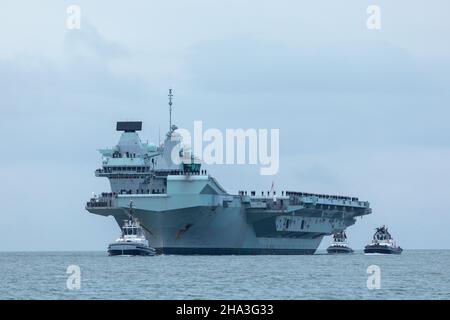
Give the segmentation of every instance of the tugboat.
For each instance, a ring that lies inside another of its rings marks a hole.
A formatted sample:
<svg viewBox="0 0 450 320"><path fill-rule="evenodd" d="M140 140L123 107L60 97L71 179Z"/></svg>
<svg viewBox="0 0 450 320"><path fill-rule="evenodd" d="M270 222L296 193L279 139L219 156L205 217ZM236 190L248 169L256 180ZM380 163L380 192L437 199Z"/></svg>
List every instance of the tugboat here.
<svg viewBox="0 0 450 320"><path fill-rule="evenodd" d="M391 235L388 231L387 227L383 226L376 228L376 231L373 237L372 243L366 246L363 252L367 254L373 253L384 254L399 254L404 250L399 246L397 246Z"/></svg>
<svg viewBox="0 0 450 320"><path fill-rule="evenodd" d="M333 236L333 241L329 247L327 248L327 252L330 254L342 254L340 253L346 254L353 253L353 251L348 245L347 241L347 237L344 230L343 232L335 233Z"/></svg>
<svg viewBox="0 0 450 320"><path fill-rule="evenodd" d="M113 243L109 244L108 249L108 254L111 256L116 256L120 255L125 256L153 256L157 253L155 249L149 246L148 240L146 240L143 230L138 220L132 216L132 202L130 202L129 219L124 221L122 228L122 235Z"/></svg>

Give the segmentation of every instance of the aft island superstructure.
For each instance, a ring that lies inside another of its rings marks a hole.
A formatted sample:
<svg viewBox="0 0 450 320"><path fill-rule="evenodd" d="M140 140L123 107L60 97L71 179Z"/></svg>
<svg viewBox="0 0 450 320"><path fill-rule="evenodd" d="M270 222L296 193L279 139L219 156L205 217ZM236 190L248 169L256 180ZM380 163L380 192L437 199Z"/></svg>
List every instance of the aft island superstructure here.
<svg viewBox="0 0 450 320"><path fill-rule="evenodd" d="M353 197L283 191L278 194L271 192L241 191L237 194L229 194L213 176L201 168L201 164L195 161L185 161L186 157L181 147L177 153L181 159L173 159L173 149L181 144L181 138L176 131L176 126L171 126L162 145L143 143L137 133L142 127L142 122L128 122L117 122L117 130L122 132L118 144L112 148L99 150L102 155L102 167L95 171L96 177L104 177L109 179L111 190L88 200L85 209L92 213L105 216L113 216L120 227L127 218L130 202L134 203L134 215L139 221L145 232L146 237L159 254L313 254L324 236L341 232L356 222L356 217L371 214L369 203Z"/></svg>

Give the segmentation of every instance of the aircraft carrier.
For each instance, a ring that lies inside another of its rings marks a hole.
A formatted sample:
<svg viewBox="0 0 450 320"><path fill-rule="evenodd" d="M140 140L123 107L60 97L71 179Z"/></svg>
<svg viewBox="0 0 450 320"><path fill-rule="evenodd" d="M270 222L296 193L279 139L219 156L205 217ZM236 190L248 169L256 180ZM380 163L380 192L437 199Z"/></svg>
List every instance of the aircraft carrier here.
<svg viewBox="0 0 450 320"><path fill-rule="evenodd" d="M209 254L213 255L242 254L254 255L259 254L314 254L324 236L331 235L342 231L356 222L356 217L371 214L369 202L353 197L286 191L276 192L272 190L263 192L251 191L241 191L236 194L229 194L213 176L201 168L201 164L194 161L173 161L172 149L183 141L176 131L177 127L171 125L163 143L159 145L142 142L137 132L142 129L142 122L137 121L117 122L116 130L122 132L118 143L115 147L99 150L102 156L102 166L94 172L97 177L104 177L109 179L111 190L93 197L86 203L86 210L92 213L105 216L113 216L120 226L127 220L129 207L132 201L134 215L140 222L145 231L146 238L159 254Z"/></svg>

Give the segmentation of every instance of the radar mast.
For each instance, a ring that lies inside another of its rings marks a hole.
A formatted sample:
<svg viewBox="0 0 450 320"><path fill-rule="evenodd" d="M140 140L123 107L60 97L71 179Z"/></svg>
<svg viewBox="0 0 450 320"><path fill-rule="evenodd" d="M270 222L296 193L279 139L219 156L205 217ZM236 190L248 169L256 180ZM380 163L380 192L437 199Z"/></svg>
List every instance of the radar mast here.
<svg viewBox="0 0 450 320"><path fill-rule="evenodd" d="M168 93L169 100L168 104L169 106L169 132L172 132L172 100L173 96L171 87L170 89L169 87L169 95Z"/></svg>

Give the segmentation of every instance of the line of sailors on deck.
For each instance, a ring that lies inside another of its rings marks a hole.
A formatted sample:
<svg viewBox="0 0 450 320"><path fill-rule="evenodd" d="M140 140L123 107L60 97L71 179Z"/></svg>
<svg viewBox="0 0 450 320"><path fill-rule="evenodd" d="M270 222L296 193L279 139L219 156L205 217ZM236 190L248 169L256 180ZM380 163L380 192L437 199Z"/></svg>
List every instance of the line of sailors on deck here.
<svg viewBox="0 0 450 320"><path fill-rule="evenodd" d="M101 193L101 197L104 198L110 198L114 197L119 194L163 194L165 193L165 189L163 188L161 189L151 189L153 190L147 189L141 189L131 190L123 189L116 193L117 192L107 193Z"/></svg>
<svg viewBox="0 0 450 320"><path fill-rule="evenodd" d="M247 196L247 191L239 191L238 194L242 196ZM256 196L256 191L251 191L250 195L252 196ZM261 193L261 196L265 196L265 194L263 190ZM272 194L274 196L276 196L276 191L273 191ZM267 191L267 196L270 196L270 191ZM284 195L285 191L282 191L281 193L283 197ZM286 194L287 196L287 191Z"/></svg>
<svg viewBox="0 0 450 320"><path fill-rule="evenodd" d="M283 197L286 193L286 196L293 196L310 197L314 196L320 198L331 199L344 200L359 201L358 197L338 196L334 195L316 194L300 192L282 191L281 193ZM248 196L247 191L239 191L239 195L244 196ZM256 196L256 191L251 191L250 195L252 196ZM261 196L265 196L264 190L263 192L262 190L261 195ZM267 196L270 196L270 191L267 191ZM276 191L273 191L273 196L276 196Z"/></svg>
<svg viewBox="0 0 450 320"><path fill-rule="evenodd" d="M329 199L348 200L354 201L358 201L360 200L356 197L340 196L334 195L316 194L301 192L295 192L287 191L286 194L288 196L297 196L310 197L314 196L315 197Z"/></svg>

